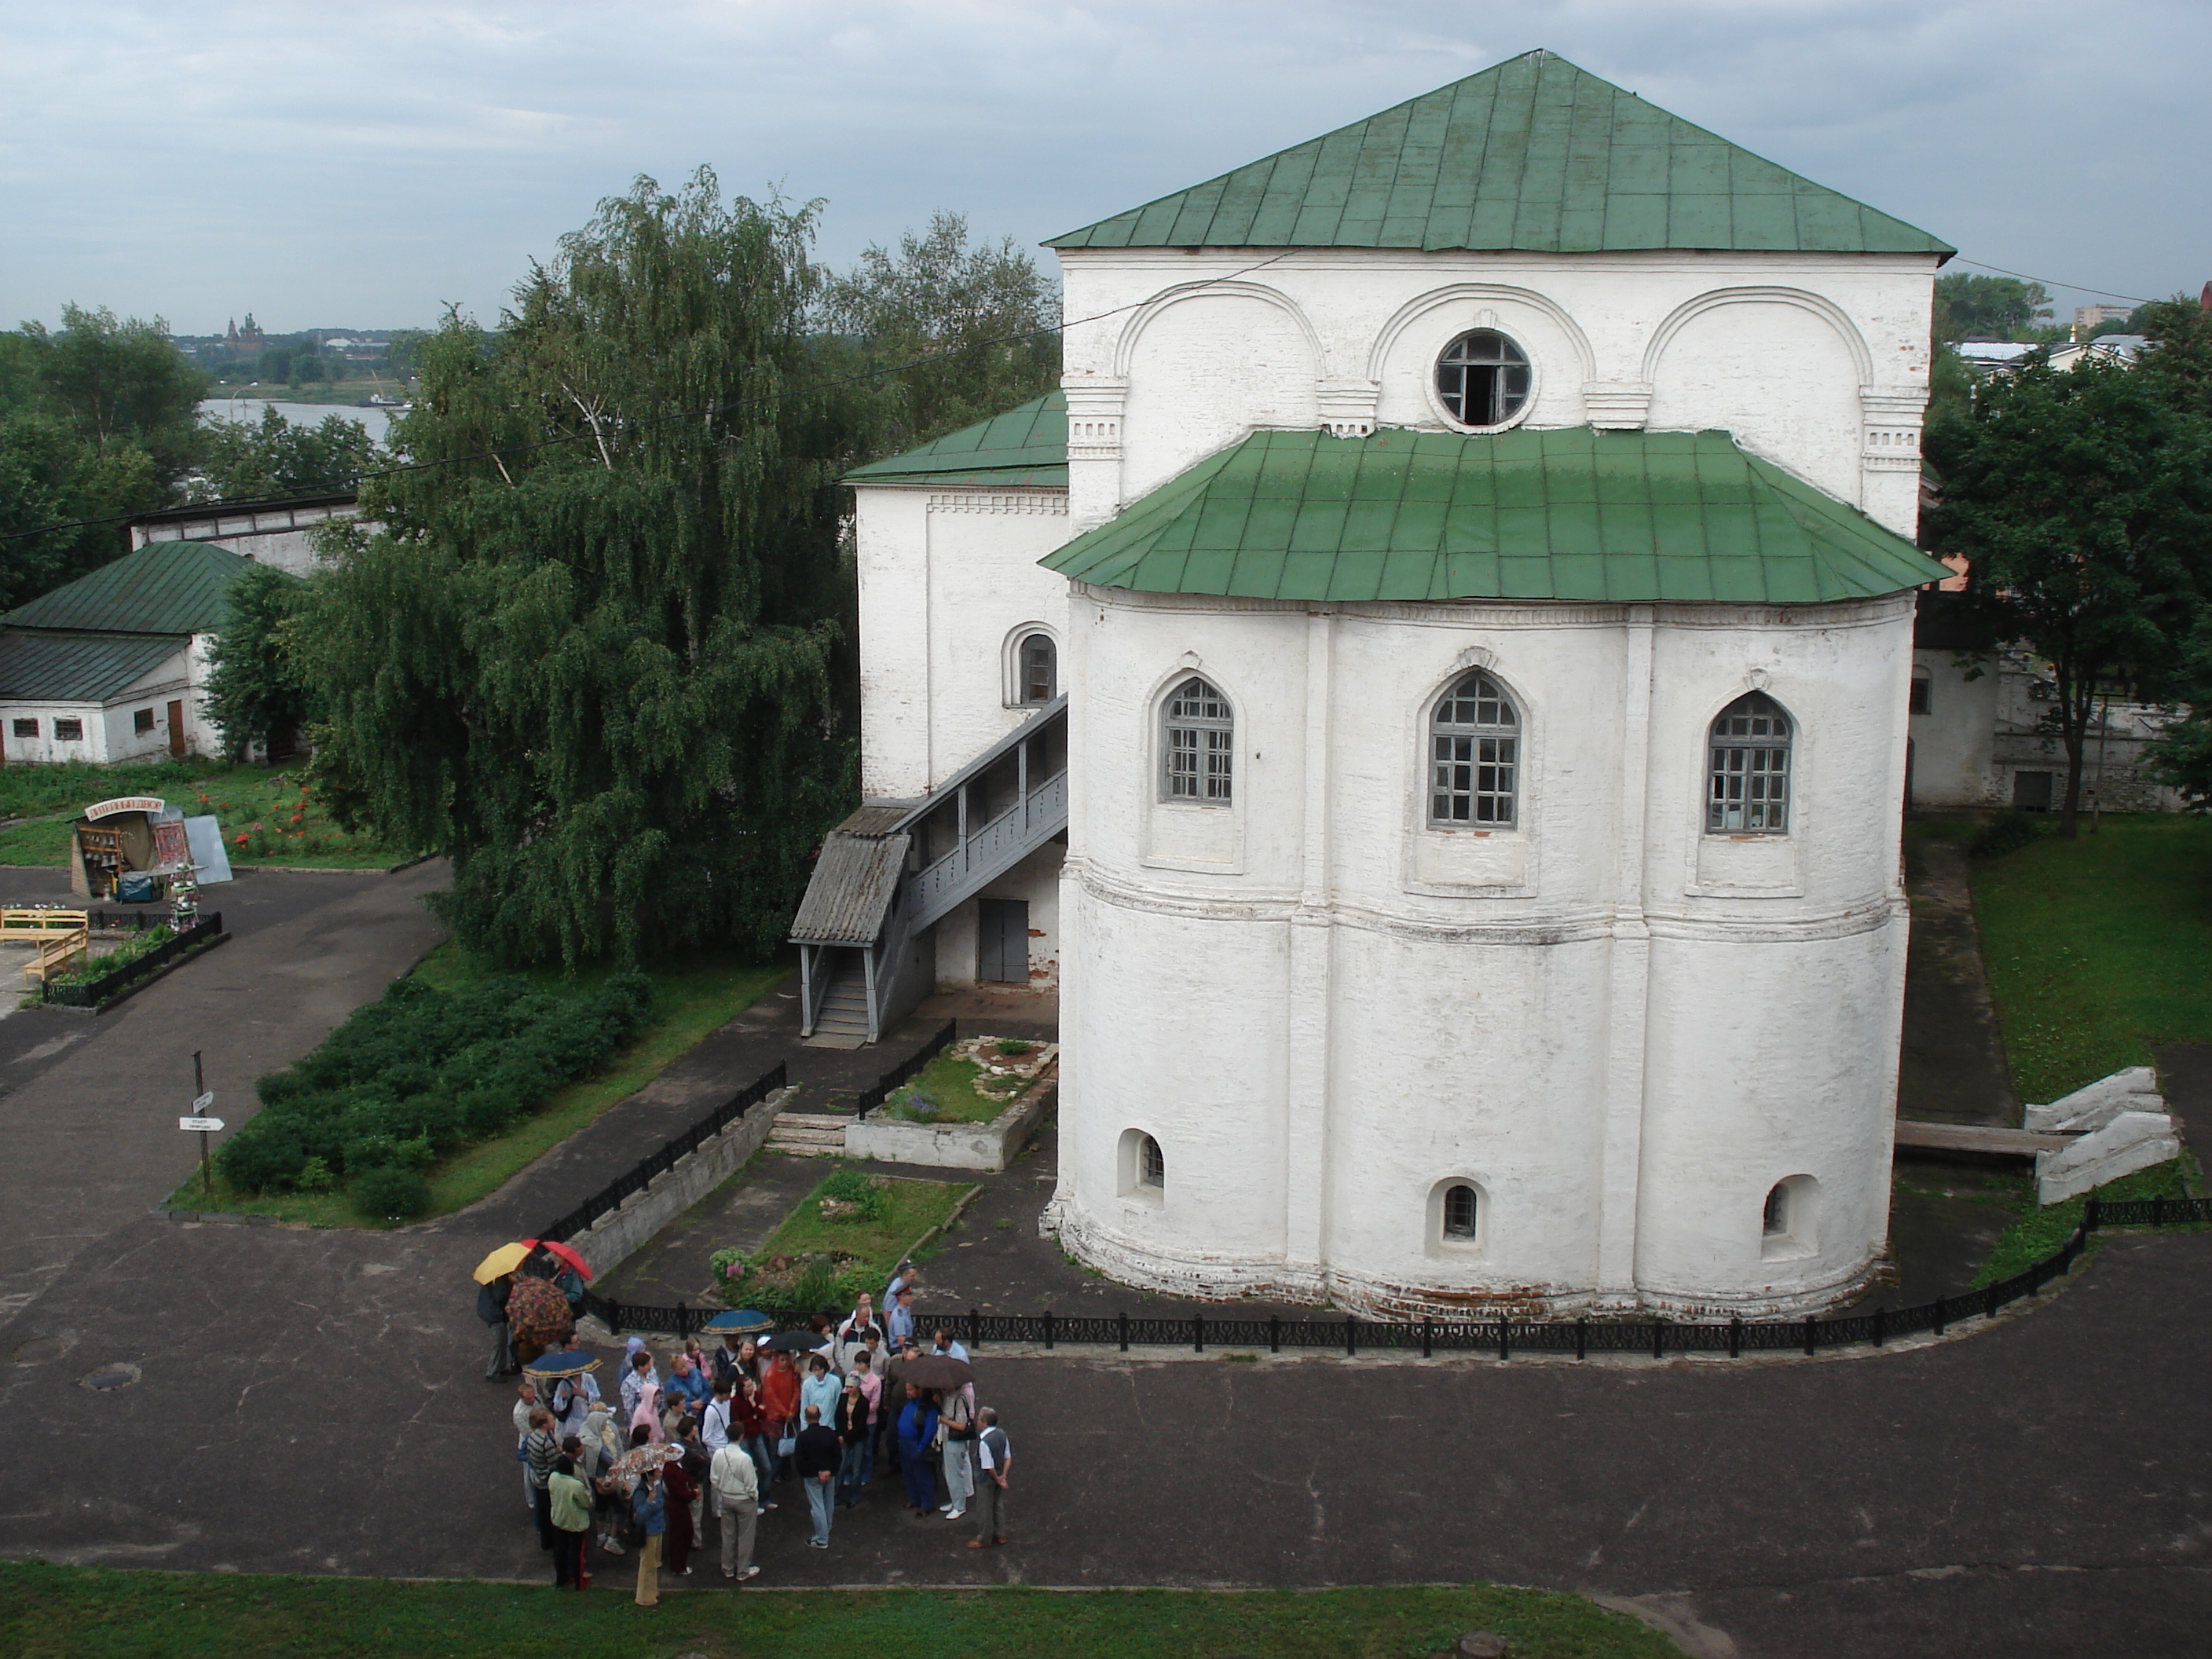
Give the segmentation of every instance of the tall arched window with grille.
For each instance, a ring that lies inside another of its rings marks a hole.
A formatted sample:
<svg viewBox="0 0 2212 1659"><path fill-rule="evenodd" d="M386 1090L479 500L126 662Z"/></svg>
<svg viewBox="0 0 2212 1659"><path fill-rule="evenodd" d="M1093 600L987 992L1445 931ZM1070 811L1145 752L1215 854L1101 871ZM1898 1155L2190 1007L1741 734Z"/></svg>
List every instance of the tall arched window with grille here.
<svg viewBox="0 0 2212 1659"><path fill-rule="evenodd" d="M1729 705L1714 721L1711 732L1707 830L1713 834L1785 834L1788 827L1793 722L1780 705L1763 692L1753 690Z"/></svg>
<svg viewBox="0 0 2212 1659"><path fill-rule="evenodd" d="M1519 732L1517 714L1509 696L1492 677L1479 669L1464 676L1436 704L1430 721L1431 804L1429 823L1432 828L1512 828L1516 819Z"/></svg>
<svg viewBox="0 0 2212 1659"><path fill-rule="evenodd" d="M1227 804L1231 800L1234 728L1233 712L1223 694L1206 679L1194 675L1177 684L1164 705L1162 799L1175 802Z"/></svg>
<svg viewBox="0 0 2212 1659"><path fill-rule="evenodd" d="M1055 642L1049 634L1040 631L1030 633L1021 641L1018 655L1018 702L1023 706L1040 706L1051 702L1058 694Z"/></svg>

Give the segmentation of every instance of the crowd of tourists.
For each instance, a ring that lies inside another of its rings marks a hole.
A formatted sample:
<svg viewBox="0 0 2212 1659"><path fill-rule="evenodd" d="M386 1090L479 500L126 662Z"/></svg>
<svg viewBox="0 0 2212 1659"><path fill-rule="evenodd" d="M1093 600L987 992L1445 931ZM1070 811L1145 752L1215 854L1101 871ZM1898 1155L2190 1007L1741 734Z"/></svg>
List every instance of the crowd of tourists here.
<svg viewBox="0 0 2212 1659"><path fill-rule="evenodd" d="M882 1318L865 1293L850 1311L821 1310L806 1330L759 1340L733 1332L656 1352L641 1338L630 1337L615 1376L603 1386L571 1326L555 1346L530 1359L512 1412L524 1493L559 1587L586 1588L593 1554L635 1556L636 1602L656 1605L662 1573L686 1578L709 1559L708 1522L717 1528L720 1577L740 1583L761 1572L754 1558L761 1516L803 1493L808 1547L828 1550L837 1509L860 1506L878 1479L897 1480L909 1518L974 1524L969 1549L1003 1546L1012 1448L992 1407L978 1405L965 1347L940 1328L925 1343L913 1328L911 1268L890 1281Z"/></svg>

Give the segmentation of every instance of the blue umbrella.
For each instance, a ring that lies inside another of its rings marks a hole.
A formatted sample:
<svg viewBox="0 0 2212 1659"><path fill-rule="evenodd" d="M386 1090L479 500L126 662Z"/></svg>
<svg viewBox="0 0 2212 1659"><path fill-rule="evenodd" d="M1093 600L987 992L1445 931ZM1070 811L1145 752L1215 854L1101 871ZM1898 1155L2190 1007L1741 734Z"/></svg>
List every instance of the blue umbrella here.
<svg viewBox="0 0 2212 1659"><path fill-rule="evenodd" d="M757 1310L746 1309L722 1312L714 1316L701 1328L702 1334L720 1334L732 1333L744 1335L757 1334L774 1329L774 1321Z"/></svg>
<svg viewBox="0 0 2212 1659"><path fill-rule="evenodd" d="M558 1377L579 1375L597 1368L600 1362L596 1357L580 1351L558 1351L542 1354L523 1368L526 1375L543 1377Z"/></svg>

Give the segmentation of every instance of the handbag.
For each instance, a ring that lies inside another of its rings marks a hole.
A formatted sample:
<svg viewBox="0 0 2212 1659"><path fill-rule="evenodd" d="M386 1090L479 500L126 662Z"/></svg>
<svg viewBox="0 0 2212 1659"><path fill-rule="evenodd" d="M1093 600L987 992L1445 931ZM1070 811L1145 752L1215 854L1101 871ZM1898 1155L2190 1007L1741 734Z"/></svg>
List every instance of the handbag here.
<svg viewBox="0 0 2212 1659"><path fill-rule="evenodd" d="M795 1455L797 1437L795 1434L786 1434L777 1441L775 1448L778 1457L789 1457Z"/></svg>

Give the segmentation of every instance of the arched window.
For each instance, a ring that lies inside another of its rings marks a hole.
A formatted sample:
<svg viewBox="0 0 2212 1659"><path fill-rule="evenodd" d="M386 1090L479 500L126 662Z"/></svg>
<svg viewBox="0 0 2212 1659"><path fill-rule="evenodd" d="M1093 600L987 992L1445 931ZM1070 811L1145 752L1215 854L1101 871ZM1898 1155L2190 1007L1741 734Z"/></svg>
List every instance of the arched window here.
<svg viewBox="0 0 2212 1659"><path fill-rule="evenodd" d="M1140 1185L1156 1188L1164 1188L1164 1160L1162 1150L1156 1139L1148 1134L1142 1137L1139 1147L1139 1178Z"/></svg>
<svg viewBox="0 0 2212 1659"><path fill-rule="evenodd" d="M1819 1182L1808 1175L1795 1175L1774 1184L1765 1197L1762 1216L1760 1254L1764 1260L1794 1260L1818 1255L1820 1194Z"/></svg>
<svg viewBox="0 0 2212 1659"><path fill-rule="evenodd" d="M1431 719L1431 826L1512 826L1516 820L1517 763L1517 714L1507 694L1489 674L1478 670L1463 677L1436 705Z"/></svg>
<svg viewBox="0 0 2212 1659"><path fill-rule="evenodd" d="M1449 1186L1443 1196L1443 1231L1446 1238L1472 1239L1477 1237L1479 1225L1479 1194L1473 1185L1462 1182Z"/></svg>
<svg viewBox="0 0 2212 1659"><path fill-rule="evenodd" d="M1763 692L1753 691L1730 703L1714 721L1711 732L1708 833L1720 834L1786 834L1792 722L1780 705Z"/></svg>
<svg viewBox="0 0 2212 1659"><path fill-rule="evenodd" d="M1172 801L1226 803L1231 800L1233 717L1226 698L1206 680L1193 675L1176 687L1164 707L1162 799Z"/></svg>
<svg viewBox="0 0 2212 1659"><path fill-rule="evenodd" d="M1019 643L1018 667L1018 692L1019 703L1024 706L1039 706L1052 702L1057 695L1056 646L1050 635L1038 632L1027 635Z"/></svg>
<svg viewBox="0 0 2212 1659"><path fill-rule="evenodd" d="M1532 380L1528 357L1516 343L1495 330L1481 329L1462 335L1447 348L1437 363L1437 393L1451 419L1467 427L1486 428L1504 425L1519 414L1527 402Z"/></svg>
<svg viewBox="0 0 2212 1659"><path fill-rule="evenodd" d="M1762 1226L1762 1236L1768 1237L1787 1235L1790 1231L1788 1210L1789 1206L1789 1189L1786 1183L1777 1183L1767 1194L1764 1207Z"/></svg>

